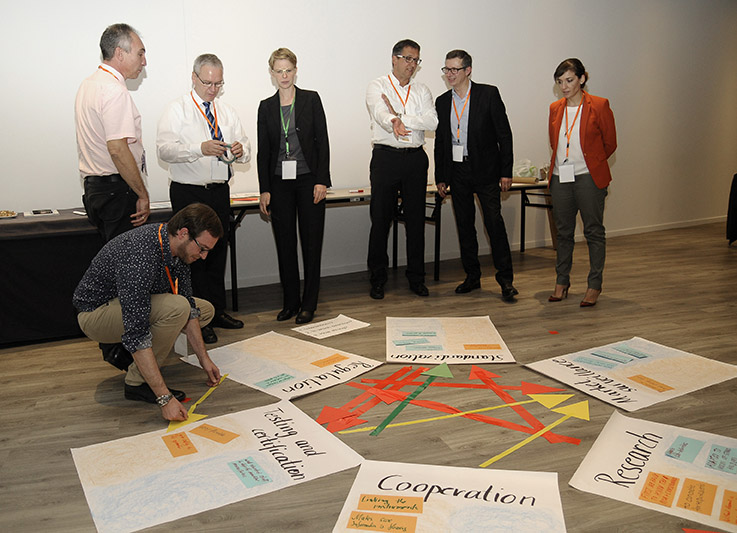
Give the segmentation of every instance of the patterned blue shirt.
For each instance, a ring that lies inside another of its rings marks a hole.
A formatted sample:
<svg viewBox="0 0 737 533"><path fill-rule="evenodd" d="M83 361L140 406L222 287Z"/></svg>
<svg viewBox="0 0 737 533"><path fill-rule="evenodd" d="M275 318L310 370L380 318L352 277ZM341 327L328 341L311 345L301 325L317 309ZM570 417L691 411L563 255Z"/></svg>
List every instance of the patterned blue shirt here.
<svg viewBox="0 0 737 533"><path fill-rule="evenodd" d="M120 300L124 330L121 342L130 353L153 346L150 328L151 294L171 293L171 287L164 267L168 265L173 280L178 279L178 293L187 298L191 307L190 318L200 317L200 313L192 296L192 285L189 265L172 256L167 230L167 224L148 224L133 229L118 236L107 243L94 258L72 296L74 307L80 312L90 312L116 298ZM163 251L158 238L159 227L162 235Z"/></svg>

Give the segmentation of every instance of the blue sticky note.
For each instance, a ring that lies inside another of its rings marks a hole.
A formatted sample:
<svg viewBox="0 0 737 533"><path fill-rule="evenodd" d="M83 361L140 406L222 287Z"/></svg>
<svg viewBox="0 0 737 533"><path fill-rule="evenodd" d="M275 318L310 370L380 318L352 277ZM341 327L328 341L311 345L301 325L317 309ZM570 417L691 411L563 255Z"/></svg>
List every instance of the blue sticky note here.
<svg viewBox="0 0 737 533"><path fill-rule="evenodd" d="M705 443L702 441L682 436L678 436L671 446L666 450L665 455L669 457L690 463L692 463L704 445Z"/></svg>
<svg viewBox="0 0 737 533"><path fill-rule="evenodd" d="M602 359L585 356L579 356L575 358L575 361L582 363L605 368L609 369L616 368L617 364L613 362L606 361Z"/></svg>
<svg viewBox="0 0 737 533"><path fill-rule="evenodd" d="M264 389L278 385L289 380L294 379L294 376L284 373L277 375L255 383L256 386Z"/></svg>
<svg viewBox="0 0 737 533"><path fill-rule="evenodd" d="M626 354L630 355L639 359L644 359L650 357L649 355L645 353L632 348L626 345L620 345L618 346L614 346L613 348L618 351Z"/></svg>
<svg viewBox="0 0 737 533"><path fill-rule="evenodd" d="M408 345L403 348L408 351L442 351L444 346L440 345L418 344L420 345Z"/></svg>
<svg viewBox="0 0 737 533"><path fill-rule="evenodd" d="M411 338L409 339L394 340L393 342L395 346L402 346L418 344L426 344L430 342L427 338Z"/></svg>
<svg viewBox="0 0 737 533"><path fill-rule="evenodd" d="M708 468L732 474L737 474L737 449L717 445L713 445L705 465Z"/></svg>
<svg viewBox="0 0 737 533"><path fill-rule="evenodd" d="M253 457L249 457L236 461L227 463L230 468L247 488L251 488L272 482L272 480L269 476L260 466Z"/></svg>
<svg viewBox="0 0 737 533"><path fill-rule="evenodd" d="M619 363L623 363L625 364L631 362L632 358L624 356L619 354L608 352L601 350L591 351L592 355L614 361Z"/></svg>
<svg viewBox="0 0 737 533"><path fill-rule="evenodd" d="M421 336L419 337L435 336L438 334L437 333L433 331L403 331L401 336Z"/></svg>

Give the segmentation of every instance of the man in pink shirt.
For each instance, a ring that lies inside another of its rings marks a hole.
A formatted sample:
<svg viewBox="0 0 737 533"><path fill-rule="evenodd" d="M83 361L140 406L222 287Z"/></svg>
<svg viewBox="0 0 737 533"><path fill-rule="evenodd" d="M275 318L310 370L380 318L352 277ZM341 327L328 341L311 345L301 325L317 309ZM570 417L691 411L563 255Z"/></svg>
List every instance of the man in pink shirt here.
<svg viewBox="0 0 737 533"><path fill-rule="evenodd" d="M94 73L82 82L75 100L75 115L80 175L84 183L83 201L90 222L98 228L105 242L133 227L145 224L150 212L149 197L146 185L146 165L141 130L141 118L124 81L137 78L146 64L145 48L137 32L127 24L114 24L105 29L100 40L102 62Z"/></svg>

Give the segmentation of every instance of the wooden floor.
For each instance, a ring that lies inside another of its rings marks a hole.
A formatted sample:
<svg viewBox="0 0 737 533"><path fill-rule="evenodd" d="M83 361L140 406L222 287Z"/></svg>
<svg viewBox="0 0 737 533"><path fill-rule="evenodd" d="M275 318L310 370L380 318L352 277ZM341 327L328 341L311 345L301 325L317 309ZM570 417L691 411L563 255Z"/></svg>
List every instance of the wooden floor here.
<svg viewBox="0 0 737 533"><path fill-rule="evenodd" d="M429 281L430 296L422 299L409 292L401 269L390 276L384 301L370 300L366 273L324 278L317 320L344 314L370 323L372 327L315 342L384 361L385 316L489 316L520 364L487 366L508 382L528 382L565 387L525 368L522 364L636 336L724 362L737 364L737 247L728 248L723 223L693 227L609 239L603 294L595 308L580 310L578 303L585 289L587 255L584 243L577 244L570 299L560 303L546 302L554 283L554 251L546 247L513 254L519 298L516 304L503 303L487 256L481 291L456 296L453 288L464 278L458 260L442 262L440 282ZM86 532L95 530L69 450L166 427L156 406L123 400L123 374L103 362L95 342L81 338L0 350L0 532ZM615 408L575 391L577 400L590 400L591 421L566 421L565 434L582 439L582 445L550 444L540 438L495 463L494 469L557 471L568 532L681 532L682 527L704 529L699 524L572 489L567 483ZM353 469L271 494L233 504L150 529L156 531L331 532L358 469ZM370 438L361 433L339 436L366 459L473 467L520 441L519 433L457 419L425 425L413 425ZM737 379L635 412L632 416L737 438ZM294 324L274 321L282 300L278 285L241 289L240 298L245 329L236 331L217 330L222 345L272 330L305 339L291 330ZM275 398L228 380L207 401L207 414L215 416L273 403ZM172 359L163 372L168 383L196 399L207 390L199 370ZM337 386L293 402L314 419L325 405L340 406L354 396L351 387ZM483 391L462 401L470 409L486 406ZM365 376L384 377L396 370L399 365L383 365ZM453 365L453 372L467 374L471 366ZM368 422L378 423L389 413L376 413Z"/></svg>

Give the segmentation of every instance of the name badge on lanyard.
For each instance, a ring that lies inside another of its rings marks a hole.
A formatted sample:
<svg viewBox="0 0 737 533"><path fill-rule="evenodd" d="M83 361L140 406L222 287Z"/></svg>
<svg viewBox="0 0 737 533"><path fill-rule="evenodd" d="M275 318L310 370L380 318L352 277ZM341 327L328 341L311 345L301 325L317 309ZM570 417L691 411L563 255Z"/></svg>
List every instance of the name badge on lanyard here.
<svg viewBox="0 0 737 533"><path fill-rule="evenodd" d="M452 158L453 162L463 162L464 158L464 146L461 142L461 121L470 97L471 86L469 85L464 104L460 114L458 112L456 105L454 96L451 95L454 113L457 120L456 137L455 141L452 147Z"/></svg>
<svg viewBox="0 0 737 533"><path fill-rule="evenodd" d="M295 180L297 176L297 160L284 160L282 163L282 180Z"/></svg>
<svg viewBox="0 0 737 533"><path fill-rule="evenodd" d="M460 144L452 144L452 158L453 162L463 162L464 158L464 146Z"/></svg>
<svg viewBox="0 0 737 533"><path fill-rule="evenodd" d="M569 163L567 164L562 164L558 166L559 174L559 183L570 183L575 182L574 165Z"/></svg>
<svg viewBox="0 0 737 533"><path fill-rule="evenodd" d="M285 138L286 160L282 161L282 180L295 180L297 176L297 161L290 158L289 131L289 126L293 114L296 97L296 93L290 107L289 115L286 121L285 120L282 107L280 105L280 111L282 130Z"/></svg>

